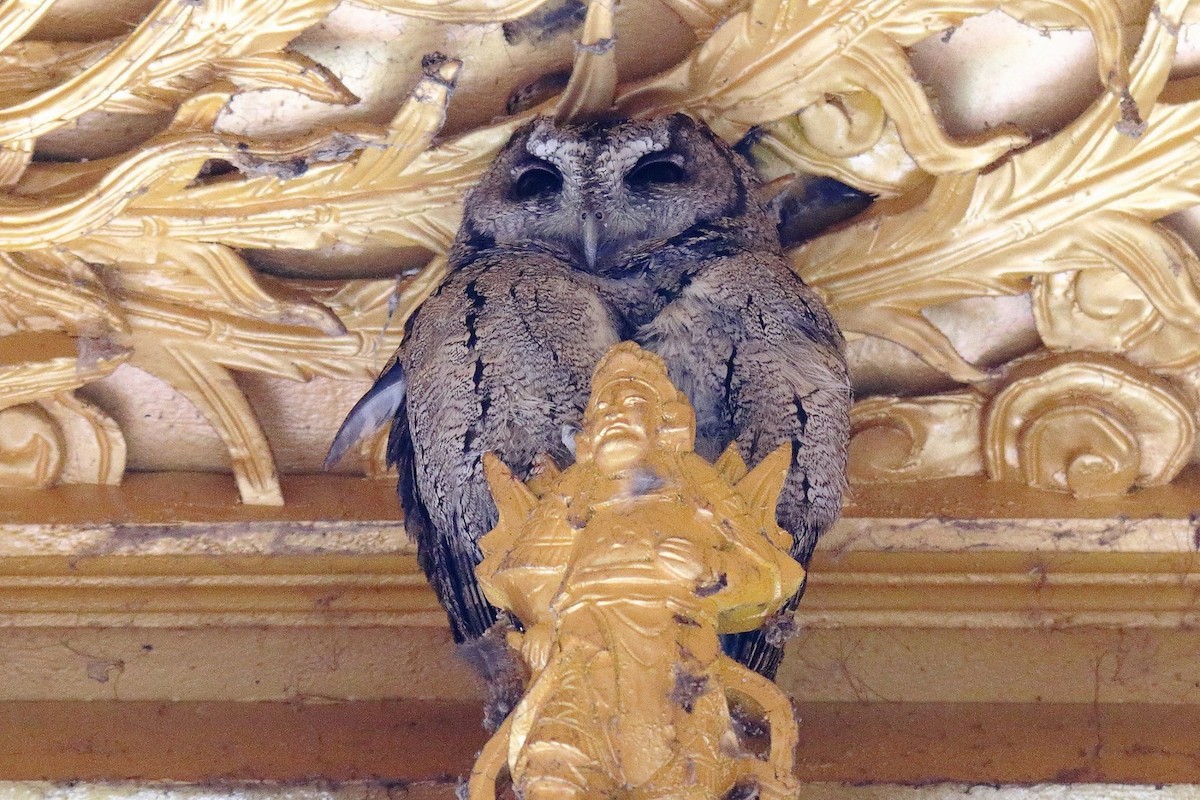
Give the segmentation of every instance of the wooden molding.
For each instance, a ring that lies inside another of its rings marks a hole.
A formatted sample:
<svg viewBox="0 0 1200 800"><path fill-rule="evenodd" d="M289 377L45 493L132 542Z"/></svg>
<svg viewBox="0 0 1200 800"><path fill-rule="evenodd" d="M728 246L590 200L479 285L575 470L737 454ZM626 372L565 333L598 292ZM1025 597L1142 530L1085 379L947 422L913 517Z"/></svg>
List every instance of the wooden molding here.
<svg viewBox="0 0 1200 800"><path fill-rule="evenodd" d="M63 486L39 493L8 492L0 522L0 625L41 627L95 625L154 627L243 625L444 626L441 612L416 563L414 549L406 539L389 483L333 476L285 477L286 507L267 509L236 504L225 476L193 474L131 475L122 487ZM1187 481L1157 490L1156 516L1084 517L1082 501L965 478L859 492L847 515L822 544L814 560L799 623L808 628L879 627L1022 628L1086 626L1164 627L1193 625L1200 620L1200 554L1196 549L1197 523L1189 508L1194 473ZM1152 497L1125 505L1130 512L1148 512ZM1020 509L1022 515L998 516L1004 509ZM961 506L963 496L975 498L971 508Z"/></svg>
<svg viewBox="0 0 1200 800"><path fill-rule="evenodd" d="M458 659L443 616L416 563L390 482L338 476L283 476L284 507L242 506L227 474L134 474L117 487L64 485L40 492L0 492L0 624L6 631L0 666L7 677L0 700L259 700L376 698L474 699L479 691L470 669ZM970 478L861 489L819 549L780 683L795 697L824 701L1069 702L1195 703L1200 699L1198 558L1192 512L1198 475L1189 471L1173 485L1142 491L1120 501L1086 501Z"/></svg>
<svg viewBox="0 0 1200 800"><path fill-rule="evenodd" d="M274 525L270 546L251 554L100 555L11 557L0 560L0 626L51 627L107 626L166 627L273 625L278 626L445 626L442 612L407 546L393 554L285 554L291 537ZM978 554L865 551L814 559L808 591L797 620L806 628L880 627L1019 628L1087 626L1160 627L1191 626L1200 621L1200 554L1023 553L997 552ZM195 534L196 538L229 536L230 549L257 546L237 523L216 523ZM163 530L123 525L120 535L144 536L149 542ZM173 544L186 543L191 525L172 526ZM339 531L343 542L353 541L354 531ZM302 537L320 536L307 528Z"/></svg>
<svg viewBox="0 0 1200 800"><path fill-rule="evenodd" d="M119 782L137 780L137 797L162 796L176 800L224 797L260 800L264 789L288 786L287 797L348 799L377 796L381 784L392 789L383 796L433 798L453 798L458 776L468 771L476 750L486 738L475 703L392 701L331 704L257 703L0 703L0 769L8 781L82 781L114 790L104 797L130 797L130 787ZM1200 717L1195 708L1136 705L1043 704L801 703L798 707L802 736L796 759L805 798L928 800L960 796L966 783L991 783L992 789L972 789L967 796L1004 800L1066 796L1061 784L1072 784L1069 797L1193 799L1196 791L1174 786L1153 795L1147 785L1195 782L1194 731ZM95 794L63 792L70 800L87 800ZM19 784L3 782L0 791L6 795ZM1058 785L1056 790L1017 786ZM320 779L322 792L310 795Z"/></svg>

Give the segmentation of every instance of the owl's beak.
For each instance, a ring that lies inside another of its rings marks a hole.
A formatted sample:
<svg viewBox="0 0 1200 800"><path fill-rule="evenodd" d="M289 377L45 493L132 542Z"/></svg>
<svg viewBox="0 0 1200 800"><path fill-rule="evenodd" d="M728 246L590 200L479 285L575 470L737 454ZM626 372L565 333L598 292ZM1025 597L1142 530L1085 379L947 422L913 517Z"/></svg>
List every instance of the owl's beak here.
<svg viewBox="0 0 1200 800"><path fill-rule="evenodd" d="M598 213L586 213L583 219L583 245L584 255L589 268L594 267L596 262L602 223Z"/></svg>

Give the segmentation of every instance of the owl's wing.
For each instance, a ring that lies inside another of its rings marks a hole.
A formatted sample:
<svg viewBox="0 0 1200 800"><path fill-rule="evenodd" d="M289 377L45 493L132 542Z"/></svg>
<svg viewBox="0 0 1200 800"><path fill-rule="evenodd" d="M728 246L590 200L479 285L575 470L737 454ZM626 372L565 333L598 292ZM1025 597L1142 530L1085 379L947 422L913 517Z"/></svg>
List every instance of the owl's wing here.
<svg viewBox="0 0 1200 800"><path fill-rule="evenodd" d="M824 230L851 218L869 207L874 200L874 196L857 190L832 178L817 176L802 176L796 179L773 199L771 208L778 218L778 230L781 243L787 250L813 238Z"/></svg>
<svg viewBox="0 0 1200 800"><path fill-rule="evenodd" d="M583 276L561 260L529 249L496 249L474 255L469 263L459 266L410 319L401 353L410 386L393 434L392 456L401 466L399 490L422 565L448 613L459 642L481 636L496 617L476 582L474 567L482 558L478 542L496 524L497 512L482 472L482 454L493 451L520 479L526 479L536 457L546 452L563 467L571 460L562 440L564 427L578 427L589 392L592 371L602 354L618 339L609 309Z"/></svg>
<svg viewBox="0 0 1200 800"><path fill-rule="evenodd" d="M792 464L776 510L779 524L793 535L792 556L806 566L819 536L840 513L849 426L850 386L839 332L818 297L795 276L780 253L748 253L712 259L636 338L666 359L672 379L697 408L697 451L711 460L733 440L751 467L784 443L792 446ZM772 676L782 654L782 639L759 631L725 637L725 652L764 675ZM798 605L799 595L785 607L790 611Z"/></svg>
<svg viewBox="0 0 1200 800"><path fill-rule="evenodd" d="M350 448L395 419L403 404L407 386L406 376L398 358L394 357L370 389L355 405L344 420L332 442L324 462L324 469L328 470L337 464Z"/></svg>
<svg viewBox="0 0 1200 800"><path fill-rule="evenodd" d="M405 530L411 540L417 544L419 563L447 614L455 641L460 643L480 636L496 622L497 611L483 596L473 571L479 559L478 550L473 541L461 536L440 535L431 522L428 509L420 496L417 486L417 469L406 404L400 404L389 436L387 455L389 466L396 465L398 472L397 490L404 513Z"/></svg>

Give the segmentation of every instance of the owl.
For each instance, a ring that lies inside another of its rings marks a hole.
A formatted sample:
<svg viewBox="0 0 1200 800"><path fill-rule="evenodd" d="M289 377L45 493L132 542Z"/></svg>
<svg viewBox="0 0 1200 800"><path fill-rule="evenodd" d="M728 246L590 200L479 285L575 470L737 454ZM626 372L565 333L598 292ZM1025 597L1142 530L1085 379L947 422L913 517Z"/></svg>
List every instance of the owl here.
<svg viewBox="0 0 1200 800"><path fill-rule="evenodd" d="M477 642L497 619L473 577L481 556L477 542L496 523L496 510L482 475L481 454L492 450L524 480L542 453L563 467L572 462L571 433L580 425L596 362L617 341L633 340L664 357L673 381L695 405L698 423L697 452L712 460L733 441L750 466L785 442L791 446L791 469L778 508L779 523L793 535L792 556L806 565L819 536L838 517L844 484L850 392L841 334L819 297L794 273L780 243L777 217L749 163L702 124L681 114L652 120L560 124L542 117L517 130L478 184L468 194L445 280L407 321L403 343L390 365L350 414L330 449L330 461L376 427L391 421L388 456L399 468L399 494L422 565L446 610L457 642ZM782 655L782 637L761 631L727 638L726 650L747 665L772 678Z"/></svg>

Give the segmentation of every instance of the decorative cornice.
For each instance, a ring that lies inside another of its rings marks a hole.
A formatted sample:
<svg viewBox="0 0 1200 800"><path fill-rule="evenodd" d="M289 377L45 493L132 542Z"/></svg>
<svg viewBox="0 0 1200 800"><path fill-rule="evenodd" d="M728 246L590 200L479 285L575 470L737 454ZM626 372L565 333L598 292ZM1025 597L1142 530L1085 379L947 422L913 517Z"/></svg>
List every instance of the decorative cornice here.
<svg viewBox="0 0 1200 800"><path fill-rule="evenodd" d="M441 626L446 623L405 536L391 488L386 482L336 477L295 476L284 479L284 495L298 499L280 509L227 505L219 499L233 491L219 475L134 475L121 487L62 486L40 493L5 493L5 500L38 499L22 513L20 502L6 502L0 521L0 625L68 627L110 625L139 627L240 626ZM1190 510L1194 473L1182 483L1158 489L1159 498L1143 498L1140 517L1084 516L1105 511L1072 499L970 478L864 491L817 550L799 620L807 628L877 627L966 627L1054 628L1092 626L1167 627L1200 624L1200 523Z"/></svg>
<svg viewBox="0 0 1200 800"><path fill-rule="evenodd" d="M407 701L344 703L16 703L0 705L1 769L9 779L0 783L4 797L64 800L264 800L278 796L299 800L450 800L484 737L476 703ZM1194 734L1200 715L1195 706L1094 703L801 703L797 708L805 734L796 753L803 798L818 800L939 800L962 797L994 800L1196 800L1195 782ZM41 777L55 784L31 782Z"/></svg>

